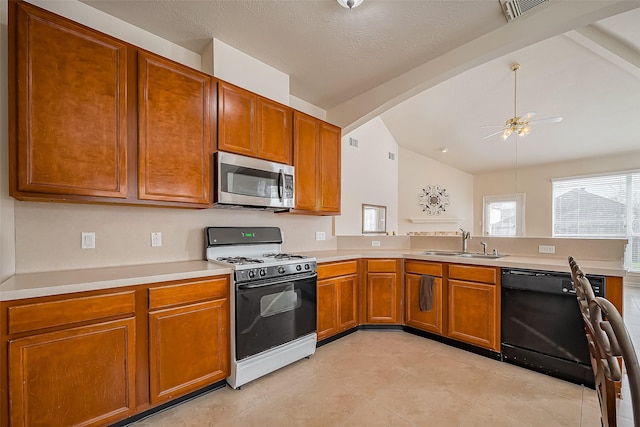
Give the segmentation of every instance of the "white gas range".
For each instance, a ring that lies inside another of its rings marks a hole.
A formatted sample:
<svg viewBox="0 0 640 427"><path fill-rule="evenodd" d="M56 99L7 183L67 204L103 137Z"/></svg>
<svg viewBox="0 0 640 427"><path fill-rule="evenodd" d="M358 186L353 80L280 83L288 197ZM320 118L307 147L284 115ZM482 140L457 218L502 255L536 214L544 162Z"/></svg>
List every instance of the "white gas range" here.
<svg viewBox="0 0 640 427"><path fill-rule="evenodd" d="M281 254L282 235L278 227L206 227L205 232L207 260L230 267L234 270L231 294L231 373L226 381L235 389L253 380L314 353L317 341L316 328L316 288L317 278L315 258L292 254Z"/></svg>

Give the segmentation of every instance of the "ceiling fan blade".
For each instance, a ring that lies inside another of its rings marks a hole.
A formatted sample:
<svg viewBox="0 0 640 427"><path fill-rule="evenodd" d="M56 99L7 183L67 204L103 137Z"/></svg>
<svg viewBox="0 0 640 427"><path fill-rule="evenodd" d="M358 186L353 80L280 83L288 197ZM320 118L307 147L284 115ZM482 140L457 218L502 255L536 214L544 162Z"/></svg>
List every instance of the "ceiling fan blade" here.
<svg viewBox="0 0 640 427"><path fill-rule="evenodd" d="M487 139L496 135L501 134L504 132L504 129L502 129L498 131L484 137L481 139Z"/></svg>
<svg viewBox="0 0 640 427"><path fill-rule="evenodd" d="M506 127L503 125L483 125L485 126L480 126L480 128L500 128L504 129Z"/></svg>
<svg viewBox="0 0 640 427"><path fill-rule="evenodd" d="M530 124L549 123L558 123L562 121L563 119L563 117L557 116L559 117L555 117L543 119L533 120L529 122Z"/></svg>
<svg viewBox="0 0 640 427"><path fill-rule="evenodd" d="M530 121L537 113L533 112L527 112L521 116L519 121L526 122Z"/></svg>

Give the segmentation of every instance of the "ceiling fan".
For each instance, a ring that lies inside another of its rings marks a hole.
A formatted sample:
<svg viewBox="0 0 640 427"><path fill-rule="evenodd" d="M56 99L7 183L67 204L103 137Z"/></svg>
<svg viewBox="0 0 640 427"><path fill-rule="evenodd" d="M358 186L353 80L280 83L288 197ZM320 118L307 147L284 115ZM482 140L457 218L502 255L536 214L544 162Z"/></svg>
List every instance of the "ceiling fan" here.
<svg viewBox="0 0 640 427"><path fill-rule="evenodd" d="M520 67L520 64L515 64L510 68L514 73L514 116L506 121L503 126L482 126L483 128L496 127L500 127L500 130L484 137L483 140L499 134L501 134L504 141L512 134L515 133L519 136L525 136L529 134L531 130L531 125L542 123L558 123L562 121L563 117L555 117L535 120L531 120L537 113L529 112L521 116L517 116L516 108L517 98L517 71Z"/></svg>

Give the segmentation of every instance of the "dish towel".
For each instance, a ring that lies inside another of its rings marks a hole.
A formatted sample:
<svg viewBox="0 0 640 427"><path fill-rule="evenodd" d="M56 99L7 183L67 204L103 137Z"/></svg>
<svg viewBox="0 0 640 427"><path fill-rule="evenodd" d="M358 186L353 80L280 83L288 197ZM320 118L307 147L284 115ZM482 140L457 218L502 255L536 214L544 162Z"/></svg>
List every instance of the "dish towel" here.
<svg viewBox="0 0 640 427"><path fill-rule="evenodd" d="M433 297L433 291L434 277L429 275L422 275L420 280L419 295L419 305L420 311L431 311L432 307Z"/></svg>

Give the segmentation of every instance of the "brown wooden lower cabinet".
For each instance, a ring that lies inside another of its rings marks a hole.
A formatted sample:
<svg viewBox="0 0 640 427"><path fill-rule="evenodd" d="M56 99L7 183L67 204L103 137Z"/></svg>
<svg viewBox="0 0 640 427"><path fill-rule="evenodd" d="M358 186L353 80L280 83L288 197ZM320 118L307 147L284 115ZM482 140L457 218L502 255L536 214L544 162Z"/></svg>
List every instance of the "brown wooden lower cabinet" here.
<svg viewBox="0 0 640 427"><path fill-rule="evenodd" d="M150 381L151 403L156 403L178 397L225 378L228 374L228 330L227 326L229 313L228 300L224 299L149 313L150 341Z"/></svg>
<svg viewBox="0 0 640 427"><path fill-rule="evenodd" d="M16 339L9 342L9 378L10 426L40 426L105 425L134 414L136 408L135 377L136 362L135 351L135 318L129 318Z"/></svg>
<svg viewBox="0 0 640 427"><path fill-rule="evenodd" d="M358 286L357 261L347 261L334 263L322 264L318 267L319 280L317 286L317 327L318 341L357 326L358 322Z"/></svg>
<svg viewBox="0 0 640 427"><path fill-rule="evenodd" d="M402 324L403 288L399 280L401 269L399 260L393 259L371 259L366 261L367 268L366 279L366 323L375 324Z"/></svg>
<svg viewBox="0 0 640 427"><path fill-rule="evenodd" d="M229 278L225 277L196 281L176 285L149 289L150 308L149 321L150 400L152 404L173 399L223 379L229 375Z"/></svg>
<svg viewBox="0 0 640 427"><path fill-rule="evenodd" d="M448 293L448 337L499 352L500 348L500 312L499 291L500 269L496 267L467 266L451 264L449 267Z"/></svg>
<svg viewBox="0 0 640 427"><path fill-rule="evenodd" d="M442 278L434 278L433 289L433 302L431 310L427 311L421 311L419 303L420 300L419 293L421 281L421 276L414 274L405 274L405 293L406 297L405 308L405 324L423 330L439 334L443 334L443 305Z"/></svg>
<svg viewBox="0 0 640 427"><path fill-rule="evenodd" d="M0 319L6 319L0 331L0 353L9 356L0 358L0 426L105 426L147 410L162 403L223 380L229 375L230 362L229 311L229 275L141 285L123 288L0 302Z"/></svg>

